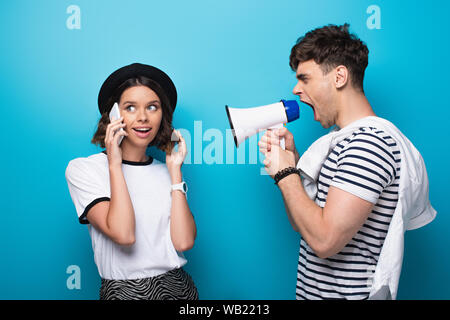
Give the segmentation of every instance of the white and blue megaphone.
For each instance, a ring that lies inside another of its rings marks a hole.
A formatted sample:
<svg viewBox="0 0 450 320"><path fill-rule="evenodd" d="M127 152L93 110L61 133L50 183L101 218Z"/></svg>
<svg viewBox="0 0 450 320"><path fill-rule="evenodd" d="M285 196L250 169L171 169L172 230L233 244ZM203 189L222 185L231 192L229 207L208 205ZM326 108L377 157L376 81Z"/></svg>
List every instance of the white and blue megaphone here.
<svg viewBox="0 0 450 320"><path fill-rule="evenodd" d="M273 104L250 108L232 108L225 106L229 121L232 130L235 143L237 147L248 138L259 132L269 129L275 129L283 127L283 124L294 121L299 118L299 106L296 100L281 100L281 101ZM280 146L284 149L285 147L284 138L280 140Z"/></svg>

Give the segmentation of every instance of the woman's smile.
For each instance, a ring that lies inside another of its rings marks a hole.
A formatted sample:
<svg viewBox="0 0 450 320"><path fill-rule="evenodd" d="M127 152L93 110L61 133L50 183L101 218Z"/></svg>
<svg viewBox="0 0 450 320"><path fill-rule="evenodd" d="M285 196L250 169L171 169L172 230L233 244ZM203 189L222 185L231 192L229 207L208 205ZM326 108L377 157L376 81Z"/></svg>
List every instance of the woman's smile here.
<svg viewBox="0 0 450 320"><path fill-rule="evenodd" d="M134 133L137 137L145 139L146 138L150 135L152 128L150 127L134 127L136 128L132 128Z"/></svg>

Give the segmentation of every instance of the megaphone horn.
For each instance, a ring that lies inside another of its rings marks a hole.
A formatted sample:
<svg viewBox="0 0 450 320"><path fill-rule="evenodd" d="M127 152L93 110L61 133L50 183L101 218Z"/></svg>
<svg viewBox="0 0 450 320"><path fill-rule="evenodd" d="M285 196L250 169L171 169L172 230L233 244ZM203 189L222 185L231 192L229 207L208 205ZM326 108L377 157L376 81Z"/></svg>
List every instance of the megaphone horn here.
<svg viewBox="0 0 450 320"><path fill-rule="evenodd" d="M232 108L225 106L228 118L233 135L236 147L237 147L248 138L259 132L265 130L278 128L283 126L283 123L291 122L299 118L299 106L296 100L282 100L279 102L263 106L248 108Z"/></svg>

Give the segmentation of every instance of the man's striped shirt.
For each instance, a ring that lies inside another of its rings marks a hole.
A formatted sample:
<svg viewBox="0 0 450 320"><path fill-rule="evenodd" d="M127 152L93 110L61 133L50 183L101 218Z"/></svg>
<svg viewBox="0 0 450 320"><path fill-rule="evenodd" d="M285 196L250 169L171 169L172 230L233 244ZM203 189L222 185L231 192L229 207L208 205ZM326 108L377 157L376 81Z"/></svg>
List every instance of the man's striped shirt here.
<svg viewBox="0 0 450 320"><path fill-rule="evenodd" d="M318 181L318 192L315 200L316 204L323 208L326 202L329 187L333 186L357 196L374 204L373 209L364 224L347 245L338 253L331 257L324 259L318 258L314 252L305 241L301 238L298 268L296 295L297 299L366 299L370 292L372 276L376 266L398 198L398 187L400 172L400 151L394 139L384 132L372 127L361 127L335 146L324 163Z"/></svg>

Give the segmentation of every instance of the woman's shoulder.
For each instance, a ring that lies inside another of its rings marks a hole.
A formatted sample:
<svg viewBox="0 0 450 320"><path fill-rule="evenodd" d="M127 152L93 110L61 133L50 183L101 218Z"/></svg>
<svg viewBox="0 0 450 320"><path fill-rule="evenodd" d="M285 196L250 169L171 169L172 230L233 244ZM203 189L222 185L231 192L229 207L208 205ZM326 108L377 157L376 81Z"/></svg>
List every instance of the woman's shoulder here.
<svg viewBox="0 0 450 320"><path fill-rule="evenodd" d="M81 172L88 174L97 174L107 169L107 157L104 153L100 152L86 157L79 157L72 160L68 163L66 170L66 176L72 173L76 173Z"/></svg>

